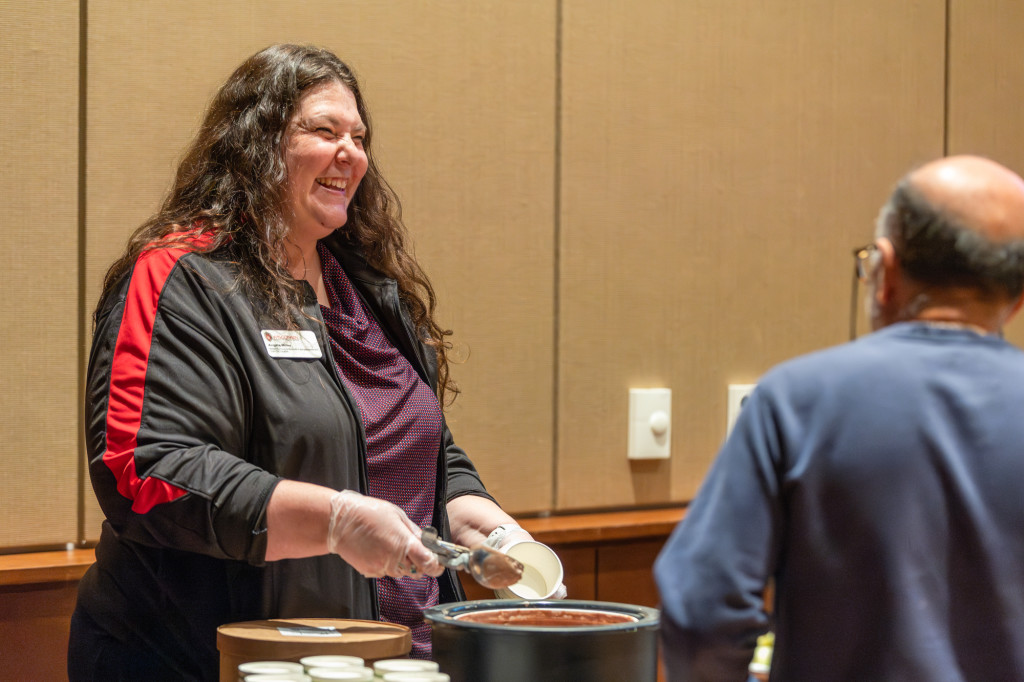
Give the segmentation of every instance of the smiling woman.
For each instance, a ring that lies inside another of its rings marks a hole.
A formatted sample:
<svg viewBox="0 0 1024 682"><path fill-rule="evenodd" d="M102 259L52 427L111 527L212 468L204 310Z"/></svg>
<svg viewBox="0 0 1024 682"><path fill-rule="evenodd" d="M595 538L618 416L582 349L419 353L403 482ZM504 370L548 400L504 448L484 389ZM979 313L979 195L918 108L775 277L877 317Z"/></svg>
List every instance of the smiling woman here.
<svg viewBox="0 0 1024 682"><path fill-rule="evenodd" d="M331 82L314 89L303 96L288 128L285 157L288 176L287 191L290 212L287 216L291 227L287 243L289 271L295 279L308 281L313 287L321 304L329 305L322 279L322 269L316 251L316 243L346 223L349 204L367 170L368 160L363 144L366 130L359 113L355 97L349 88L339 82Z"/></svg>
<svg viewBox="0 0 1024 682"><path fill-rule="evenodd" d="M411 628L413 656L430 656L430 633L422 609L465 597L458 580L421 541L420 527L433 526L460 545L478 545L496 528L516 525L486 491L469 458L455 443L443 417L444 396L455 394L447 372L447 334L434 319L434 291L409 249L398 200L381 175L371 152L372 125L357 82L348 66L326 49L276 44L248 58L217 92L161 210L139 228L107 274L98 306L88 375L86 434L92 485L106 517L94 564L83 578L71 627L69 679L217 679L216 627L227 623L280 617L381 619Z"/></svg>

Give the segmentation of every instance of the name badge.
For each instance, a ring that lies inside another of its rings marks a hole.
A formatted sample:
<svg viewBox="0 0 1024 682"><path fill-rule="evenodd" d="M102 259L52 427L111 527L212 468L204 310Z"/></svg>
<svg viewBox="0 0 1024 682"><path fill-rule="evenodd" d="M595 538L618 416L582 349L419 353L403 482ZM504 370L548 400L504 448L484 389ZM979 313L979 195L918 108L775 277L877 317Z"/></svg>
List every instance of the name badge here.
<svg viewBox="0 0 1024 682"><path fill-rule="evenodd" d="M322 354L314 332L306 330L261 330L261 335L269 355L275 358L321 358Z"/></svg>

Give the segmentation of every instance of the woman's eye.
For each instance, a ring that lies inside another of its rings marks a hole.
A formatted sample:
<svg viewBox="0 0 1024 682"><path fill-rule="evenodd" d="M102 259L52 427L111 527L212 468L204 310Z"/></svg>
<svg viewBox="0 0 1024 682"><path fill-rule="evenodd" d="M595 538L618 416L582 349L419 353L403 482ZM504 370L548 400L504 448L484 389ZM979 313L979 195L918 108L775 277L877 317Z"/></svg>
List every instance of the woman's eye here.
<svg viewBox="0 0 1024 682"><path fill-rule="evenodd" d="M356 136L353 136L353 140L359 147L363 146L364 142L364 136L360 135Z"/></svg>
<svg viewBox="0 0 1024 682"><path fill-rule="evenodd" d="M319 127L315 129L315 132L325 135L326 136L333 137L336 135L332 129L325 127Z"/></svg>

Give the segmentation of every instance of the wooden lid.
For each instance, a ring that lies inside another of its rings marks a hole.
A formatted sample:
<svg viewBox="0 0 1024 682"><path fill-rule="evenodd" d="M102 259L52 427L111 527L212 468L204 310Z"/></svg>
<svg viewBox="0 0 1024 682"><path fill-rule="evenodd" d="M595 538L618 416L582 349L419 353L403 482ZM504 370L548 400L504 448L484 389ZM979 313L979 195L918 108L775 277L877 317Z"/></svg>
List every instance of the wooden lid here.
<svg viewBox="0 0 1024 682"><path fill-rule="evenodd" d="M304 656L322 654L354 655L369 660L406 656L411 649L411 630L405 626L375 621L344 619L295 618L252 621L227 624L219 627L217 633L217 646L222 655L244 660L297 660Z"/></svg>

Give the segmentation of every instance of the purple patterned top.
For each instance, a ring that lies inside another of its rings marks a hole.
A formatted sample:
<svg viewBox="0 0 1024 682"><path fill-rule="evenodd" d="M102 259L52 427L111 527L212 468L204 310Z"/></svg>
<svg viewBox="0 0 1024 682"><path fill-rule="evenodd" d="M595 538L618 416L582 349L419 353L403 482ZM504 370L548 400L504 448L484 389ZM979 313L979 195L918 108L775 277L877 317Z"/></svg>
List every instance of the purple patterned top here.
<svg viewBox="0 0 1024 682"><path fill-rule="evenodd" d="M368 313L344 271L326 247L318 243L324 281L331 307L321 306L338 372L359 407L367 441L368 495L395 503L404 510L412 521L422 527L432 524L438 457L442 427L442 415L437 398L402 354L390 343L373 317ZM409 626L412 631L414 657L429 658L431 653L430 626L423 619L423 609L439 603L438 580L428 577L419 580L384 578L377 581L382 620Z"/></svg>

